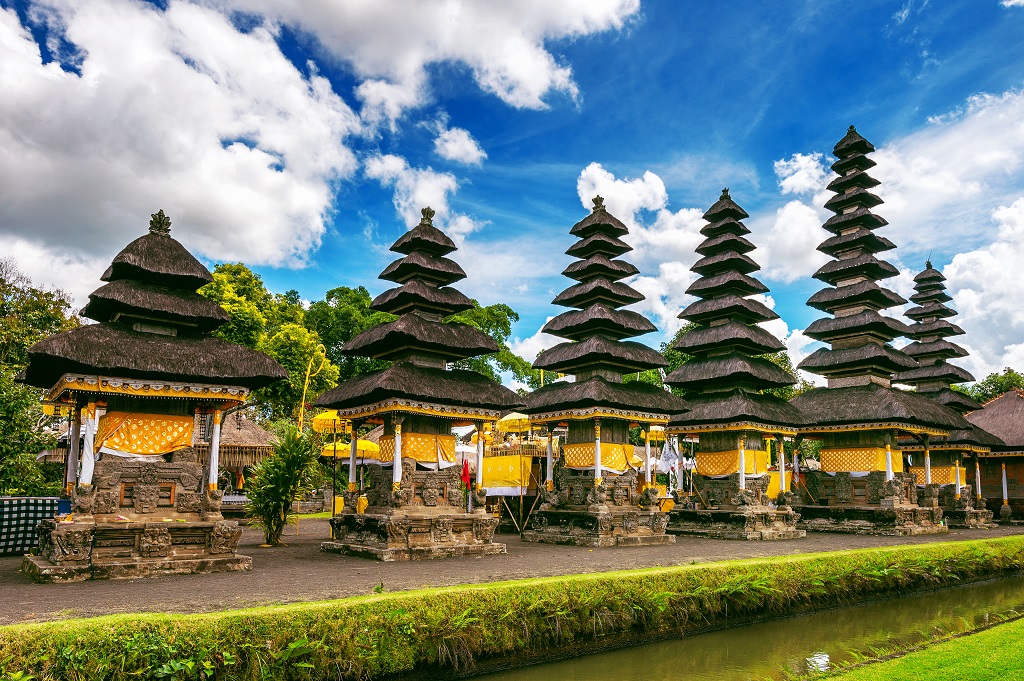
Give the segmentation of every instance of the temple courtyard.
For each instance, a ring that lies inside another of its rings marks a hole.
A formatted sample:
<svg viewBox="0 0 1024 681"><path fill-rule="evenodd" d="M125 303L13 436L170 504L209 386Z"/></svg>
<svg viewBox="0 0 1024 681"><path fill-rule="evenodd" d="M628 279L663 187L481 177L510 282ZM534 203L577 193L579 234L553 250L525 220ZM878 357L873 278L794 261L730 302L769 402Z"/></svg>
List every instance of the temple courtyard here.
<svg viewBox="0 0 1024 681"><path fill-rule="evenodd" d="M331 532L328 518L301 519L297 536L290 526L284 536L287 546L261 549L262 533L246 526L238 552L253 557L252 571L209 574L178 575L134 580L103 580L57 585L34 584L19 572L22 557L0 557L0 590L4 595L4 606L0 613L0 625L135 612L190 613L328 599L371 594L382 585L387 592L548 576L687 564L697 562L790 555L851 549L995 538L1024 534L1023 526L1003 526L990 530L952 530L941 537L927 536L895 537L812 532L805 539L768 542L733 542L691 537L672 545L595 549L524 542L515 534L496 535L495 539L507 545L507 555L457 557L446 560L441 570L434 560L382 563L321 552L320 545Z"/></svg>

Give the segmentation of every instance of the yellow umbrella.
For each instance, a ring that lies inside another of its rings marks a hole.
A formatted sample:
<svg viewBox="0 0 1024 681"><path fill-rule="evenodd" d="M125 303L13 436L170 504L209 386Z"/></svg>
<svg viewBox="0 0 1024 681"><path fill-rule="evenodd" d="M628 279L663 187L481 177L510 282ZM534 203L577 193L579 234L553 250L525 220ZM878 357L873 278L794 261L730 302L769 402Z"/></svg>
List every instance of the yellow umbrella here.
<svg viewBox="0 0 1024 681"><path fill-rule="evenodd" d="M370 441L361 439L357 441L357 456L363 458L378 458L380 448L378 444ZM350 457L351 445L348 443L339 443L337 450L337 455L339 459L344 459ZM333 444L329 443L322 446L321 456L328 457L333 457L335 449Z"/></svg>
<svg viewBox="0 0 1024 681"><path fill-rule="evenodd" d="M311 424L314 431L318 433L338 434L350 432L350 421L340 418L336 410L327 410L313 417Z"/></svg>
<svg viewBox="0 0 1024 681"><path fill-rule="evenodd" d="M650 429L650 437L651 441L664 441L665 437L664 426L656 425L652 425ZM644 437L644 433L645 432L641 431L641 437Z"/></svg>
<svg viewBox="0 0 1024 681"><path fill-rule="evenodd" d="M516 412L512 412L498 420L498 428L499 432L512 432L516 433L529 432L531 425L528 417L524 414Z"/></svg>

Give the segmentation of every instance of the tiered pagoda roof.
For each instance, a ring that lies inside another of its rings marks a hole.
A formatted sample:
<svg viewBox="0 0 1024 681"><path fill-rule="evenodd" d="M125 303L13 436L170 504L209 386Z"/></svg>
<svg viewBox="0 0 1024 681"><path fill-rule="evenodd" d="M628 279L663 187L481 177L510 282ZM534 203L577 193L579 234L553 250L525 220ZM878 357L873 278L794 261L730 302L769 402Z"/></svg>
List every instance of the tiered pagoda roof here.
<svg viewBox="0 0 1024 681"><path fill-rule="evenodd" d="M829 285L809 298L808 305L832 315L809 324L805 335L831 345L817 350L798 364L798 368L827 377L829 387L810 390L791 401L816 426L829 428L847 426L904 427L938 431L964 427L963 418L916 394L892 390L890 380L893 374L918 368L916 360L888 344L894 339L908 333L906 325L879 312L906 303L905 299L877 282L899 274L895 267L875 255L895 248L892 242L873 233L888 223L870 210L883 201L869 190L880 184L866 172L877 164L866 155L874 151L873 145L850 126L848 133L835 145L833 153L838 159L831 167L839 175L827 187L835 194L824 206L835 213L822 227L833 235L818 246L818 250L834 258L812 275Z"/></svg>
<svg viewBox="0 0 1024 681"><path fill-rule="evenodd" d="M543 331L567 340L542 353L533 364L534 368L575 375L575 382L555 382L536 390L527 397L526 413L540 417L572 412L580 416L611 410L607 415L621 414L622 418L652 418L663 420L669 415L686 409L682 400L652 385L636 381L623 384L622 375L666 366L664 358L646 345L625 339L655 331L656 327L639 313L619 308L643 300L644 296L620 280L639 273L634 265L617 258L633 249L619 238L629 233L626 225L606 211L602 196L594 197L593 211L569 231L580 240L565 252L579 259L568 266L562 273L577 282L555 297L552 303L575 309L559 314L543 327Z"/></svg>
<svg viewBox="0 0 1024 681"><path fill-rule="evenodd" d="M700 232L708 238L695 249L702 257L690 270L701 276L685 291L700 298L684 310L678 317L697 324L698 328L681 336L674 348L695 357L665 377L666 383L696 393L688 398L691 411L674 416L668 427L704 429L748 424L766 430L792 429L804 420L798 410L783 399L760 391L791 385L797 382L794 376L761 355L783 350L784 344L756 323L777 318L778 314L748 296L769 291L760 281L749 275L761 268L749 255L756 247L744 237L751 232L741 221L749 215L732 200L726 188L720 198L703 216L708 223Z"/></svg>
<svg viewBox="0 0 1024 681"><path fill-rule="evenodd" d="M432 224L433 209L423 208L421 222L397 240L390 250L403 255L385 268L379 278L400 284L375 297L370 309L400 315L398 319L366 330L348 342L342 350L343 354L393 361L389 368L347 381L320 397L315 404L338 409L344 416L365 415L391 409L420 408L437 415L451 415L486 416L518 406L521 401L516 394L475 371L447 368L449 364L475 356L497 352L499 347L491 337L471 326L460 323L443 323L442 318L473 308L474 302L450 285L466 277L465 270L446 256L458 249L451 239Z"/></svg>
<svg viewBox="0 0 1024 681"><path fill-rule="evenodd" d="M965 357L969 354L964 348L945 339L965 332L947 320L958 313L944 304L953 299L946 292L945 277L927 261L925 270L915 276L915 294L910 297L915 306L904 313L916 323L910 326L908 335L915 341L903 348L904 352L917 360L920 366L893 376L894 381L915 386L919 394L936 401L963 415L981 408L981 404L962 392L952 391L950 385L976 380L969 372L946 361L953 358ZM1002 440L975 425L970 428L952 431L939 446L962 446L985 449L1002 445Z"/></svg>
<svg viewBox="0 0 1024 681"><path fill-rule="evenodd" d="M23 380L36 387L51 388L66 374L158 381L176 381L233 385L255 390L287 376L285 369L267 355L207 334L228 321L230 317L219 305L197 293L197 289L214 280L209 271L169 234L171 221L160 211L152 216L148 233L127 245L100 278L107 283L93 292L80 314L98 322L48 337L28 349L30 361Z"/></svg>

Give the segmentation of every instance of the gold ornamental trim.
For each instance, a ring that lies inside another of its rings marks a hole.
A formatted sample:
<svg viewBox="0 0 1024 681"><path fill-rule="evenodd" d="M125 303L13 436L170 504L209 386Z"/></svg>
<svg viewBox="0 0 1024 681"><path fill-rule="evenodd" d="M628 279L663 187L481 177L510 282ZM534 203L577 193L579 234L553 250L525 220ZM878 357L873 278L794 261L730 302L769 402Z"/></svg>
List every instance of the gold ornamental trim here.
<svg viewBox="0 0 1024 681"><path fill-rule="evenodd" d="M820 433L876 431L893 429L909 433L920 434L926 434L932 436L945 437L949 435L949 431L945 430L911 425L895 422L885 422L883 423L865 423L830 426L814 425L802 427L797 430L797 434L813 434Z"/></svg>
<svg viewBox="0 0 1024 681"><path fill-rule="evenodd" d="M670 418L662 414L654 414L635 410L613 409L605 407L594 407L583 409L570 409L529 415L530 423L546 423L565 420L583 420L595 418L611 418L635 421L642 421L657 425L666 425Z"/></svg>
<svg viewBox="0 0 1024 681"><path fill-rule="evenodd" d="M46 395L43 401L53 404L74 402L74 393L84 393L98 395L124 395L142 397L149 397L220 400L225 402L244 403L250 395L250 389L239 386L168 381L153 381L89 375L69 374L64 375Z"/></svg>
<svg viewBox="0 0 1024 681"><path fill-rule="evenodd" d="M697 434L704 432L753 431L759 432L768 437L775 435L779 435L792 437L798 434L800 430L793 427L781 427L753 421L726 424L704 424L681 426L666 426L665 430L666 434L682 435Z"/></svg>
<svg viewBox="0 0 1024 681"><path fill-rule="evenodd" d="M495 420L500 417L501 411L475 408L433 404L416 401L400 399L388 399L374 404L346 409L337 409L338 416L350 419L371 417L395 412L415 414L470 421L481 420Z"/></svg>

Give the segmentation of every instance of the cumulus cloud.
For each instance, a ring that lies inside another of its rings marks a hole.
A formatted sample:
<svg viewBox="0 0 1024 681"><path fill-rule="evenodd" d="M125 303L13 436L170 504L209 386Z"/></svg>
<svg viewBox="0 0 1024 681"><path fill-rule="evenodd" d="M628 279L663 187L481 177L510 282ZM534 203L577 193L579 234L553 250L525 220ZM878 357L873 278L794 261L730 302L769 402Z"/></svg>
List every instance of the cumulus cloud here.
<svg viewBox="0 0 1024 681"><path fill-rule="evenodd" d="M487 156L485 152L467 130L460 128L451 128L440 131L434 142L435 152L440 156L445 159L468 165L480 165Z"/></svg>
<svg viewBox="0 0 1024 681"><path fill-rule="evenodd" d="M362 83L357 92L364 104L364 117L394 122L406 109L423 104L429 96L427 67L450 61L468 66L478 86L515 108L546 109L545 98L555 92L574 98L579 94L569 65L560 62L547 46L548 41L576 38L621 28L639 12L639 0L566 0L559 2L535 0L513 3L408 2L401 0L378 0L374 2L336 2L332 0L309 0L299 3L282 3L275 0L223 0L223 4L233 9L261 14L316 36L327 51L351 65Z"/></svg>
<svg viewBox="0 0 1024 681"><path fill-rule="evenodd" d="M1006 8L1013 7L1024 7L1024 0L1001 0L1001 5Z"/></svg>
<svg viewBox="0 0 1024 681"><path fill-rule="evenodd" d="M410 166L404 157L391 154L369 157L365 163L366 176L377 180L384 186L394 187L394 206L408 228L414 227L421 219L421 209L429 206L435 211L437 222L445 223L450 216L449 195L456 191L458 184L454 175L447 172L438 172L429 167L425 168L415 168Z"/></svg>
<svg viewBox="0 0 1024 681"><path fill-rule="evenodd" d="M545 333L538 329L533 335L523 339L515 338L509 343L509 347L514 354L531 362L544 350L551 348L564 340L555 336ZM549 321L554 317L548 317L545 322Z"/></svg>
<svg viewBox="0 0 1024 681"><path fill-rule="evenodd" d="M297 265L319 244L333 199L331 183L352 175L357 162L343 140L360 128L359 119L311 66L306 77L279 51L273 27L259 23L246 33L239 32L222 13L188 3L170 2L165 12L141 3L71 0L40 5L33 15L74 50L75 56L64 63L44 62L38 45L13 10L0 10L0 148L0 241L7 247L21 239L56 263L76 252L88 257L111 244L122 245L145 231L149 214L162 207L173 219L172 233L201 255L219 259L241 259L252 264Z"/></svg>

